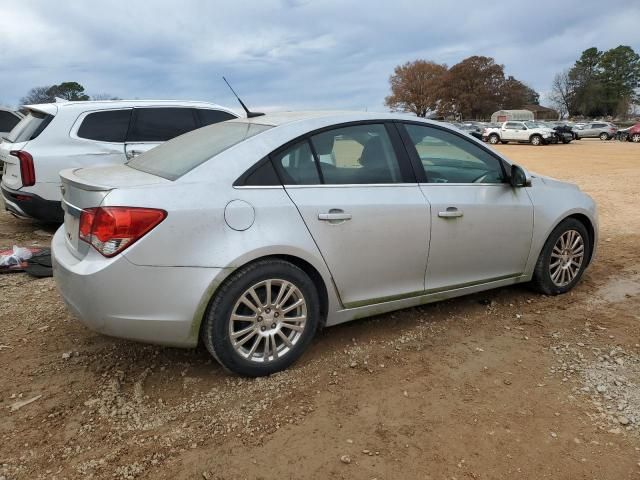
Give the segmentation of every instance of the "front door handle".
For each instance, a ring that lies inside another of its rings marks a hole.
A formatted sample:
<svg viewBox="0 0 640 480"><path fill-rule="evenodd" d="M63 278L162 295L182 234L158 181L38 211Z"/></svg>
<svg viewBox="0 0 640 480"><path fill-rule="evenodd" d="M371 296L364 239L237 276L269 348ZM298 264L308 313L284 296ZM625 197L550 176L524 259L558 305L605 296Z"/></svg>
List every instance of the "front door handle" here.
<svg viewBox="0 0 640 480"><path fill-rule="evenodd" d="M438 216L442 218L453 218L462 217L464 212L460 210L455 207L449 207L445 210L447 211L442 211L438 213Z"/></svg>
<svg viewBox="0 0 640 480"><path fill-rule="evenodd" d="M326 213L322 213L318 214L318 219L322 221L337 222L346 221L352 219L352 215L341 210L337 209L333 209Z"/></svg>

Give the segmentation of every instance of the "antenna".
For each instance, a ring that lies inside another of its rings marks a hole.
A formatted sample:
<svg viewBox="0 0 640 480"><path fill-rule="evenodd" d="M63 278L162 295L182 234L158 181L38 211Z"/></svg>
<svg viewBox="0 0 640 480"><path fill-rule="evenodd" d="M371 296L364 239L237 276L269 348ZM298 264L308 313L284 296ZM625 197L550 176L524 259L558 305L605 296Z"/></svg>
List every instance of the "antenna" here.
<svg viewBox="0 0 640 480"><path fill-rule="evenodd" d="M224 76L222 78L239 102L242 107L246 113L247 118L253 118L265 115L264 113L256 112L251 112L243 102L231 86Z"/></svg>

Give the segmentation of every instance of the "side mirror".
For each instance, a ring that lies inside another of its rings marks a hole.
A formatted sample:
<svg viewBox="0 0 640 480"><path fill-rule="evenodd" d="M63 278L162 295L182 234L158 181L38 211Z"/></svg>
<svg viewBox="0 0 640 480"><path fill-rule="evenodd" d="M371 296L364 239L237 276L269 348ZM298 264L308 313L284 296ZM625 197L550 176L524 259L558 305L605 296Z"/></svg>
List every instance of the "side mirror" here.
<svg viewBox="0 0 640 480"><path fill-rule="evenodd" d="M522 167L518 165L514 164L511 167L510 184L514 187L531 187L532 183L530 174Z"/></svg>

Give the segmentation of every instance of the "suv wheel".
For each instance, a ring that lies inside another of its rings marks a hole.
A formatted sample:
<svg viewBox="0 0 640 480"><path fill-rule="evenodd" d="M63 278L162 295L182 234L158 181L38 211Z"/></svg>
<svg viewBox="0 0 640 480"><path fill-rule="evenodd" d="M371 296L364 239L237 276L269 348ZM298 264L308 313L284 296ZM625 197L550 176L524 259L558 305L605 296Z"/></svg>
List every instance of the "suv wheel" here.
<svg viewBox="0 0 640 480"><path fill-rule="evenodd" d="M530 140L531 144L535 146L539 146L543 144L543 140L541 136L539 135L533 135Z"/></svg>
<svg viewBox="0 0 640 480"><path fill-rule="evenodd" d="M602 132L599 136L600 140L603 141L609 140L610 138L609 134L605 132Z"/></svg>
<svg viewBox="0 0 640 480"><path fill-rule="evenodd" d="M318 294L314 284L304 271L289 262L274 259L256 262L239 269L222 285L209 305L201 331L201 337L207 349L227 370L242 375L255 377L269 375L287 368L304 352L315 334L320 315Z"/></svg>
<svg viewBox="0 0 640 480"><path fill-rule="evenodd" d="M493 145L494 145L500 142L500 138L497 134L493 134L489 136L489 143Z"/></svg>
<svg viewBox="0 0 640 480"><path fill-rule="evenodd" d="M539 291L547 295L555 295L565 293L573 288L579 281L588 263L591 249L590 240L585 226L577 220L570 218L560 223L551 233L544 246L536 264L533 277L533 286Z"/></svg>

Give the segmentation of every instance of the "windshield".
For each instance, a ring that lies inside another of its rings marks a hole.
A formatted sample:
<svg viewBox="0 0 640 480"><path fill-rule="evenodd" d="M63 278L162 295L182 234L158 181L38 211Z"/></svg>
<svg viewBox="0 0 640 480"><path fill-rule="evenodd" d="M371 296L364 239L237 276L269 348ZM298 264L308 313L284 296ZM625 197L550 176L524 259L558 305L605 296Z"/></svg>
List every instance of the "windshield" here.
<svg viewBox="0 0 640 480"><path fill-rule="evenodd" d="M30 110L27 116L22 119L11 131L6 137L7 141L12 143L25 142L36 138L44 129L53 118L54 116L37 111Z"/></svg>
<svg viewBox="0 0 640 480"><path fill-rule="evenodd" d="M243 122L222 122L187 133L165 143L131 160L127 165L135 169L171 180L175 180L225 150L249 138L272 127L267 125Z"/></svg>

